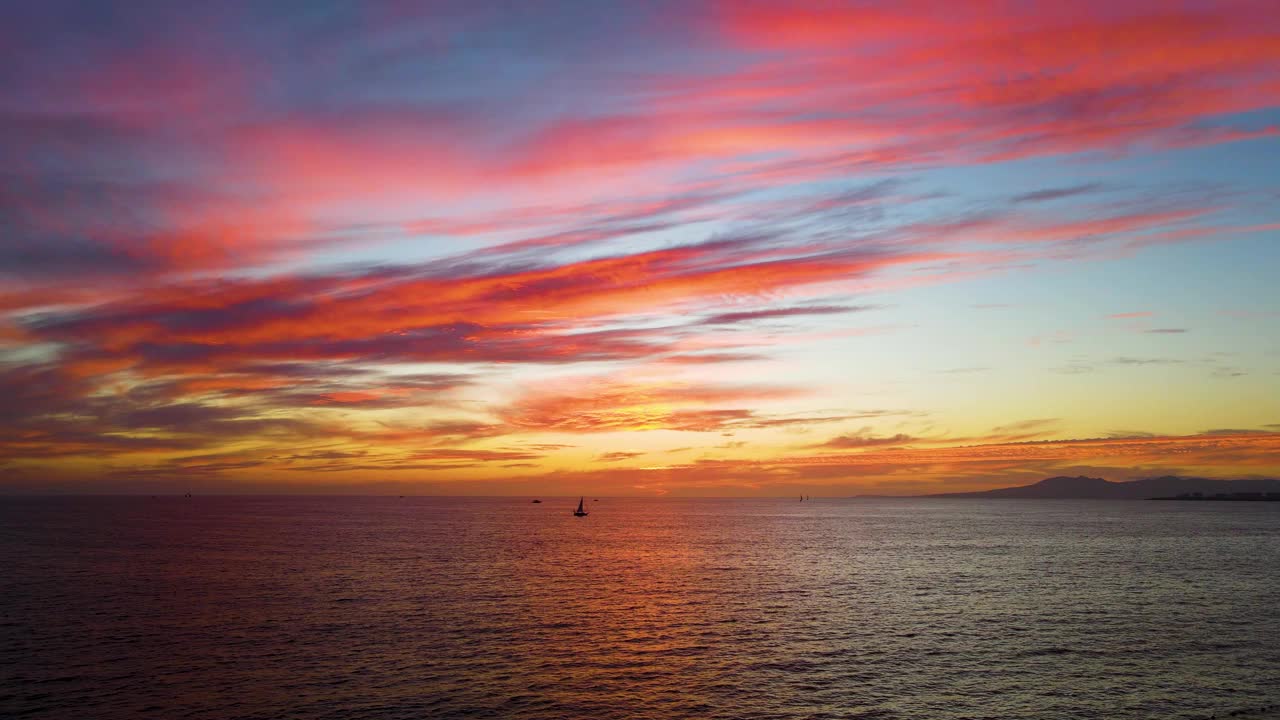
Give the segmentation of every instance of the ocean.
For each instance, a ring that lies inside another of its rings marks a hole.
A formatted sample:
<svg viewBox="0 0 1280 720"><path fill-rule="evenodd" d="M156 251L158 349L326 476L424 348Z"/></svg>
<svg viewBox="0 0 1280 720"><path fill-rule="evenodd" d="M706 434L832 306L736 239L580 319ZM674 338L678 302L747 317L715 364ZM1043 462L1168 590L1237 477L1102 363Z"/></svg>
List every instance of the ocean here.
<svg viewBox="0 0 1280 720"><path fill-rule="evenodd" d="M578 498L323 497L0 497L0 718L271 718L552 718L876 718L1204 718L1280 706L1280 504L1038 500L587 498L588 518L572 517Z"/></svg>

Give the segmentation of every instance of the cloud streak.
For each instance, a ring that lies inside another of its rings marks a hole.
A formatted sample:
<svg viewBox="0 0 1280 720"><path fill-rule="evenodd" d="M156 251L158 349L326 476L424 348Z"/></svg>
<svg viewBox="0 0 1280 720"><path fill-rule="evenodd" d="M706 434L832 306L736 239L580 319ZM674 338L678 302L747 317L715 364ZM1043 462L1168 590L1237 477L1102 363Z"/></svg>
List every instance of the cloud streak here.
<svg viewBox="0 0 1280 720"><path fill-rule="evenodd" d="M1242 0L1205 6L1085 1L1068 11L1041 5L836 2L619 3L604 9L443 4L426 9L329 4L306 14L239 1L181 11L55 1L15 11L0 33L0 303L0 468L29 477L245 479L255 474L298 485L310 470L330 477L431 474L435 482L497 483L607 465L646 487L722 488L794 477L851 484L874 457L886 478L905 471L941 478L945 467L981 467L1007 476L1114 452L1123 445L1078 443L1052 459L1027 449L996 458L1000 443L1051 440L1096 421L1065 397L1112 397L1121 372L1154 403L1143 373L1158 370L1234 393L1211 422L1245 429L1275 415L1253 383L1275 373L1265 313L1221 309L1272 304L1256 269L1273 266L1274 192L1230 152L1260 157L1276 142L1280 41L1269 4ZM1239 326L1152 327L1155 317L1195 319L1203 306ZM1220 343L1238 337L1242 355L1205 363L1186 342ZM1126 280L1201 275L1209 298L1186 299L1177 284ZM641 463L687 446L694 463L649 471ZM1237 446L1240 468L1262 468L1258 438ZM1216 468L1209 445L1167 440ZM1170 420L1144 447L1185 429ZM624 434L644 433L644 458Z"/></svg>

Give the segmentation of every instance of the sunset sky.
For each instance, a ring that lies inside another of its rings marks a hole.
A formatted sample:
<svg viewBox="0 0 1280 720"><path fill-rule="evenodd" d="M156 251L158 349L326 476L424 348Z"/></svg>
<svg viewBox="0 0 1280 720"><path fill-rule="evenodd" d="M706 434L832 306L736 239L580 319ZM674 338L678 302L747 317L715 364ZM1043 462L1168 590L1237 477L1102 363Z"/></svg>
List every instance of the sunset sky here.
<svg viewBox="0 0 1280 720"><path fill-rule="evenodd" d="M7 7L0 50L0 491L686 495L909 494L995 487L1083 473L1115 480L1173 473L1232 478L1280 475L1280 16L1273 1L884 2L338 3L29 2Z"/></svg>

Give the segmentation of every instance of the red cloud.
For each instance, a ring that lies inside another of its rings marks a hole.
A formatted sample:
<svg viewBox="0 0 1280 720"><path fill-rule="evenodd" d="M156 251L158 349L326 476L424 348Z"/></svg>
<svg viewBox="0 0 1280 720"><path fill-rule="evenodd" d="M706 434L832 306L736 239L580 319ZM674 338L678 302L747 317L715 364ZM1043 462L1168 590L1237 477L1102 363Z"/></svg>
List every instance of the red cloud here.
<svg viewBox="0 0 1280 720"><path fill-rule="evenodd" d="M314 278L287 278L162 288L133 300L34 323L26 329L36 336L94 342L104 352L127 355L157 366L189 366L234 359L404 358L421 360L547 362L592 358L643 357L663 350L662 332L624 331L571 332L574 321L652 312L729 296L760 297L776 290L855 277L926 257L853 250L825 252L757 247L750 243L721 242L603 258L547 268L446 277L432 274Z"/></svg>
<svg viewBox="0 0 1280 720"><path fill-rule="evenodd" d="M1172 8L1163 3L1113 4L1088 1L1066 13L1040 6L989 5L958 8L907 2L884 8L852 3L803 2L783 3L722 3L719 24L725 44L761 55L761 61L744 71L704 84L688 84L688 101L712 98L737 109L786 103L811 112L872 105L883 109L883 128L905 123L917 134L960 141L976 157L1018 156L1127 145L1164 134L1172 143L1220 141L1211 127L1197 133L1192 126L1199 119L1269 106L1277 88L1280 39L1264 2L1244 2L1203 10ZM941 145L921 145L913 138L906 142L920 149L941 150Z"/></svg>
<svg viewBox="0 0 1280 720"><path fill-rule="evenodd" d="M1231 115L1272 107L1280 93L1280 36L1270 4L1245 0L1196 7L1151 1L1003 4L747 2L691 14L676 42L697 56L664 76L580 55L563 38L523 35L479 75L396 83L367 74L370 48L412 47L411 22L372 23L318 48L309 37L282 33L279 53L236 41L247 18L232 10L176 16L160 27L147 14L125 15L81 47L74 36L8 29L15 82L1 92L0 149L13 158L1 191L0 340L31 360L0 365L11 407L0 414L0 448L11 457L118 456L213 449L220 442L294 443L316 439L389 446L397 452L313 458L326 468L442 469L525 459L513 450L423 450L410 459L400 446L463 444L514 432L587 432L655 428L704 432L835 421L847 414L763 415L757 405L798 391L790 388L611 381L530 392L480 420L377 425L386 414L440 402L469 379L390 376L394 365L662 361L672 372L760 358L750 350L781 341L748 334L746 323L860 309L821 297L984 274L1105 244L1107 251L1273 228L1273 222L1208 227L1213 202L1064 208L1097 186L1087 183L1028 192L977 216L936 215L908 197L903 180L820 199L787 186L825 178L1088 151L1114 153L1229 141L1277 132ZM828 445L861 452L750 466L706 464L672 473L697 482L849 471L852 464L928 474L958 467L1040 467L1131 448L1111 440L1009 450L992 442L1045 436L1043 426L994 429L981 450L943 450L932 441L845 435ZM318 249L375 254L382 240L406 246L424 234L432 244L465 236L469 253L418 265L302 272L280 265ZM556 67L571 58L578 71L549 84L501 85L491 66ZM216 472L263 466L264 456L247 451L160 465ZM1208 462L1224 441L1146 438L1133 455L1167 448ZM693 244L666 231L706 221L714 241ZM447 14L438 20L464 38L489 20ZM1242 464L1255 463L1265 440L1241 444ZM453 54L440 67L460 70L467 58Z"/></svg>
<svg viewBox="0 0 1280 720"><path fill-rule="evenodd" d="M645 384L598 378L567 383L555 388L527 394L499 412L501 418L510 428L526 431L582 433L666 429L672 430L713 431L741 425L751 426L757 419L754 412L744 409L710 409L703 407L709 404L736 403L750 404L796 396L800 392L791 388L765 386L696 386L672 382Z"/></svg>

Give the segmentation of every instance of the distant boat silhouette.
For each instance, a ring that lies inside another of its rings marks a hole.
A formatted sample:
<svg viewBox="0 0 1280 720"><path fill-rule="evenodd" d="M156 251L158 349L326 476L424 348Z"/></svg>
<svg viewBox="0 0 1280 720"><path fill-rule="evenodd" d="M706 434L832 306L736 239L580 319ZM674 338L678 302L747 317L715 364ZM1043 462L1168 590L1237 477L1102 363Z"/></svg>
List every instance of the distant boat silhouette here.
<svg viewBox="0 0 1280 720"><path fill-rule="evenodd" d="M583 508L583 498L580 497L580 501L578 506L573 515L577 517L583 517L589 515Z"/></svg>
<svg viewBox="0 0 1280 720"><path fill-rule="evenodd" d="M537 504L539 504L543 502L539 499L534 499L533 498L532 503Z"/></svg>

